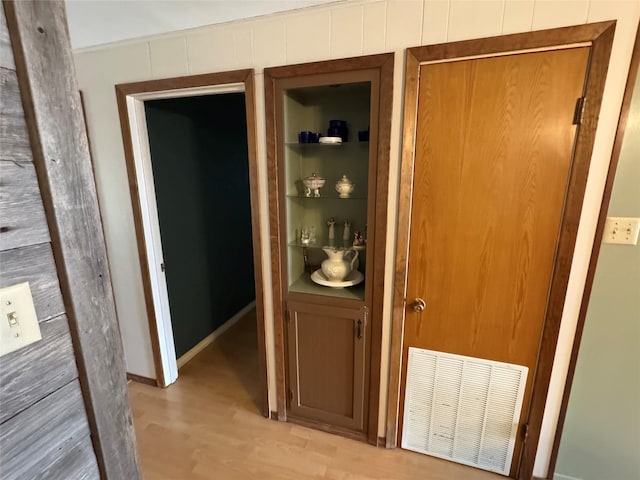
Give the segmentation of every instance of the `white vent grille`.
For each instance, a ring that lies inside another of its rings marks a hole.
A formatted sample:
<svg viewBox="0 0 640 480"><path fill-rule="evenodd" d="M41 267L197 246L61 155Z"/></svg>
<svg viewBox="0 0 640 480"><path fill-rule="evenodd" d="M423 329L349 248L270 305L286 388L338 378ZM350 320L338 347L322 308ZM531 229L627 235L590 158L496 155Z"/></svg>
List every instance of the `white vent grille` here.
<svg viewBox="0 0 640 480"><path fill-rule="evenodd" d="M409 347L402 441L402 448L462 463L505 475L509 474L528 371L527 367Z"/></svg>

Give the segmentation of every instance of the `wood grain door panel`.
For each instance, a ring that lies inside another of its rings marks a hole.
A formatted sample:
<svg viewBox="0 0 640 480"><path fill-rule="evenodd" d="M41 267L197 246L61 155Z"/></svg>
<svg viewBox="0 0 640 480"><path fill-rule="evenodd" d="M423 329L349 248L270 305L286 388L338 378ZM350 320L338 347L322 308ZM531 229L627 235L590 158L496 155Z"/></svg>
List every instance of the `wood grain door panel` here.
<svg viewBox="0 0 640 480"><path fill-rule="evenodd" d="M305 304L296 302L289 302L288 338L289 384L291 390L289 412L293 416L315 420L358 431L364 431L365 401L366 329L364 325L361 309L343 308Z"/></svg>
<svg viewBox="0 0 640 480"><path fill-rule="evenodd" d="M579 48L421 65L420 76L407 288L407 305L417 296L426 299L426 309L420 314L408 307L405 322L402 385L406 378L406 356L410 346L527 366L529 370L522 417L526 420L547 302L577 128L573 123L576 100L582 96L589 49ZM514 459L522 447L518 442Z"/></svg>

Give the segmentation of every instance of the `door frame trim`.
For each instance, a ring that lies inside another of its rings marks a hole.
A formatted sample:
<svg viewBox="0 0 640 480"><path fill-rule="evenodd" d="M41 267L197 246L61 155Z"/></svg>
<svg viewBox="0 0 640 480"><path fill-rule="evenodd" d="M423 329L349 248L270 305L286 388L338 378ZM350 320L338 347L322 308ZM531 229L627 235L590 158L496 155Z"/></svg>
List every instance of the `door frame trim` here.
<svg viewBox="0 0 640 480"><path fill-rule="evenodd" d="M605 185L594 241L594 245L591 255L573 343L566 381L562 400L554 443L552 448L547 480L553 480L561 438L573 381L590 298L604 232L605 221L607 216L627 123L633 94L640 95L640 91L634 92L637 77L640 65L640 26L636 33L633 53L626 85L613 148Z"/></svg>
<svg viewBox="0 0 640 480"><path fill-rule="evenodd" d="M160 340L161 319L156 316L149 257L147 250L147 243L152 241L145 232L135 146L134 129L139 127L132 123L131 110L147 99L184 97L208 93L227 93L243 91L245 95L245 101L248 151L254 274L256 297L256 311L258 334L259 365L262 403L261 408L263 416L269 416L265 336L261 236L259 209L259 198L260 192L257 161L255 80L253 69L179 77L115 85L134 220L146 309L158 386L166 386L171 373L167 372L163 364Z"/></svg>
<svg viewBox="0 0 640 480"><path fill-rule="evenodd" d="M392 317L386 435L388 447L396 447L399 418L405 301L414 158L414 152L420 63L480 55L485 56L508 52L537 49L553 49L561 46L586 42L591 43L591 53L586 75L585 94L590 100L586 104L582 122L578 129L551 283L538 362L534 379L528 423L529 429L516 474L517 478L528 479L532 476L559 330L585 190L599 113L615 28L615 20L576 26L411 48L406 50L406 62L401 162Z"/></svg>
<svg viewBox="0 0 640 480"><path fill-rule="evenodd" d="M156 380L159 385L165 387L175 382L178 377L178 369L166 279L164 271L164 259L160 229L146 116L144 101L174 98L184 98L201 95L212 95L245 92L244 82L232 83L191 88L126 94L127 117L129 121L133 152L134 172L138 188L138 196L141 208L140 212L144 237L152 300L158 335L158 350L161 369L156 362L156 351L154 350L154 364L156 371Z"/></svg>

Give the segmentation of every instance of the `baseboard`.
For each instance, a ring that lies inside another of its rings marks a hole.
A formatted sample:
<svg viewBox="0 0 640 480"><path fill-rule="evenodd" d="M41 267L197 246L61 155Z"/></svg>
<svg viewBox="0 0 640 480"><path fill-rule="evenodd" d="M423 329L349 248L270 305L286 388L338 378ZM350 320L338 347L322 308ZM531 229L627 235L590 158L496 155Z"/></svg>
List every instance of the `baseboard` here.
<svg viewBox="0 0 640 480"><path fill-rule="evenodd" d="M191 349L177 359L177 366L179 370L181 368L187 363L219 337L235 324L251 310L255 307L255 300L254 300L234 315Z"/></svg>
<svg viewBox="0 0 640 480"><path fill-rule="evenodd" d="M153 386L158 386L158 383L156 379L154 379L134 374L130 373L126 373L127 380L145 384Z"/></svg>
<svg viewBox="0 0 640 480"><path fill-rule="evenodd" d="M277 421L278 419L278 412L276 411L271 411L270 414L270 419Z"/></svg>
<svg viewBox="0 0 640 480"><path fill-rule="evenodd" d="M386 437L380 436L378 437L377 438L377 445L375 445L379 448L386 448Z"/></svg>
<svg viewBox="0 0 640 480"><path fill-rule="evenodd" d="M557 473L555 473L553 477L553 480L582 480L582 479L575 477L570 476Z"/></svg>

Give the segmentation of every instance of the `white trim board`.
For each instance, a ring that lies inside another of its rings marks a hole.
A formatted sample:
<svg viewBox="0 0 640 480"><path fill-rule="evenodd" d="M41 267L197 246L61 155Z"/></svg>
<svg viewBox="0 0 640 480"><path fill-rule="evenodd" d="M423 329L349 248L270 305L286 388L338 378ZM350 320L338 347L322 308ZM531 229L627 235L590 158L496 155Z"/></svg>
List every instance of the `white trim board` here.
<svg viewBox="0 0 640 480"><path fill-rule="evenodd" d="M179 358L177 360L177 368L180 369L208 346L213 343L214 340L218 338L235 324L251 310L255 307L256 302L254 300L235 314L219 327Z"/></svg>

